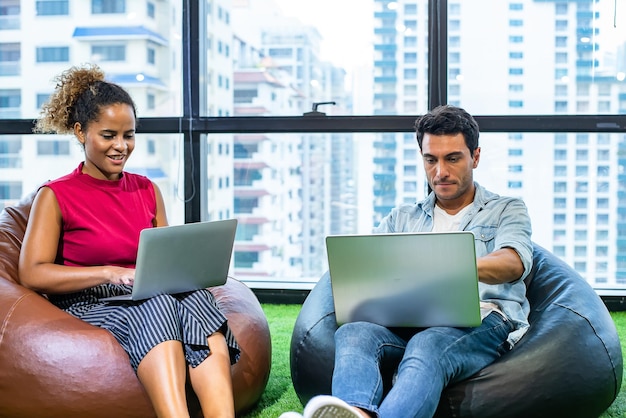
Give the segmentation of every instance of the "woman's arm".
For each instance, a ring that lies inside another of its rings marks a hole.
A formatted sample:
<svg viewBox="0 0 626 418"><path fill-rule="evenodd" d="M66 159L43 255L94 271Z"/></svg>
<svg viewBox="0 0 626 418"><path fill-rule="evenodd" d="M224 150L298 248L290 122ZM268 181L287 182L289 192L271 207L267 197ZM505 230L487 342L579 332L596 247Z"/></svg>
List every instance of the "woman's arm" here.
<svg viewBox="0 0 626 418"><path fill-rule="evenodd" d="M42 187L33 201L19 258L19 277L22 285L36 291L43 293L66 293L81 290L104 283L123 284L132 284L134 279L134 269L112 266L81 267L67 266L55 264L62 224L62 218L59 206L53 191L47 187Z"/></svg>
<svg viewBox="0 0 626 418"><path fill-rule="evenodd" d="M167 226L168 224L164 201L162 194L158 186L153 182L153 186L155 194L156 206L156 214L154 222L154 227Z"/></svg>

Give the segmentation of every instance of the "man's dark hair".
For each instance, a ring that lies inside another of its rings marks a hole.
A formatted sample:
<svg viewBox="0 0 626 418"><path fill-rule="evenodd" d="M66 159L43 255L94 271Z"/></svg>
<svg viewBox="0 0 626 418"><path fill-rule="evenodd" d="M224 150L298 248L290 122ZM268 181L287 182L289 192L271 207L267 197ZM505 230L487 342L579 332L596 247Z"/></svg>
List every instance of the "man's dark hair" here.
<svg viewBox="0 0 626 418"><path fill-rule="evenodd" d="M463 134L466 144L472 155L478 146L479 132L478 124L470 114L461 108L449 105L442 105L421 116L416 120L415 125L418 144L421 150L423 138L426 133L433 135L454 135L459 133Z"/></svg>

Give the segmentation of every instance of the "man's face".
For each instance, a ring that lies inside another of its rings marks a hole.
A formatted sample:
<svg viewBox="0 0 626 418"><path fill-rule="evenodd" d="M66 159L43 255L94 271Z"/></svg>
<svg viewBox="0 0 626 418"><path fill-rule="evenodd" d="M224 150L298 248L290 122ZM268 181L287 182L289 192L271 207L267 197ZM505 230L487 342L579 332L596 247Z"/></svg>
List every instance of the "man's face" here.
<svg viewBox="0 0 626 418"><path fill-rule="evenodd" d="M434 135L426 133L423 138L421 151L427 179L437 198L439 206L450 211L458 211L474 200L473 169L477 167L480 156L480 148L475 149L473 156L465 143L463 134L445 135Z"/></svg>

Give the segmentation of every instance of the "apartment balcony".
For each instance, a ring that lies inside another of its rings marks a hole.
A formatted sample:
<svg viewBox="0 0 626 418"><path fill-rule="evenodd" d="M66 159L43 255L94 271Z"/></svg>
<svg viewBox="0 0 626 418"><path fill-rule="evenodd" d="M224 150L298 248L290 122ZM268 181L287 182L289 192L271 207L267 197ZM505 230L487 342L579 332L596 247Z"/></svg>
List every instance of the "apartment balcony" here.
<svg viewBox="0 0 626 418"><path fill-rule="evenodd" d="M246 225L257 225L257 226L266 224L272 221L269 218L261 216L247 216L243 215L238 218L238 220L239 224Z"/></svg>
<svg viewBox="0 0 626 418"><path fill-rule="evenodd" d="M576 77L576 81L579 82L596 83L594 84L603 83L615 83L615 76L606 75L578 74Z"/></svg>
<svg viewBox="0 0 626 418"><path fill-rule="evenodd" d="M396 19L397 17L397 12L392 10L388 10L380 12L375 12L374 14L374 18L379 19Z"/></svg>
<svg viewBox="0 0 626 418"><path fill-rule="evenodd" d="M373 162L375 163L373 164L384 165L388 165L395 166L398 160L394 157L374 157Z"/></svg>
<svg viewBox="0 0 626 418"><path fill-rule="evenodd" d="M376 173L374 174L374 178L375 182L388 183L394 183L397 177L395 173L393 172L386 172L384 173Z"/></svg>
<svg viewBox="0 0 626 418"><path fill-rule="evenodd" d="M110 81L128 87L149 87L158 90L165 91L169 91L169 87L159 78L144 74L130 73L132 74L112 74L108 77Z"/></svg>
<svg viewBox="0 0 626 418"><path fill-rule="evenodd" d="M236 243L234 246L234 250L240 252L255 252L257 253L271 250L271 247L264 243L259 243L247 242L245 243Z"/></svg>
<svg viewBox="0 0 626 418"><path fill-rule="evenodd" d="M598 44L594 43L582 43L578 42L576 46L576 50L579 52L584 52L597 51L599 47Z"/></svg>
<svg viewBox="0 0 626 418"><path fill-rule="evenodd" d="M395 141L375 141L372 146L376 149L382 149L392 151L390 150L394 150L398 147Z"/></svg>
<svg viewBox="0 0 626 418"><path fill-rule="evenodd" d="M390 190L387 188L374 188L373 193L374 197L377 198L381 198L386 197L390 195ZM395 196L395 189L392 194Z"/></svg>
<svg viewBox="0 0 626 418"><path fill-rule="evenodd" d="M377 68L393 68L393 69L397 68L397 64L398 64L397 60L393 59L389 59L385 60L376 60L374 63L374 67Z"/></svg>
<svg viewBox="0 0 626 418"><path fill-rule="evenodd" d="M576 67L579 68L596 68L600 65L598 60L577 60L576 63Z"/></svg>
<svg viewBox="0 0 626 418"><path fill-rule="evenodd" d="M390 75L388 76L374 77L374 83L397 83L399 78L394 75Z"/></svg>
<svg viewBox="0 0 626 418"><path fill-rule="evenodd" d="M234 135L234 159L239 160L252 159L259 160L260 153L262 150L262 143L269 140L268 136L261 134L252 134L248 135Z"/></svg>
<svg viewBox="0 0 626 418"><path fill-rule="evenodd" d="M159 34L143 26L103 26L101 27L76 27L72 35L76 40L92 41L115 40L146 40L164 46L169 46L168 40Z"/></svg>
<svg viewBox="0 0 626 418"><path fill-rule="evenodd" d="M269 166L262 162L255 162L249 161L247 162L235 161L234 166L234 187L258 187L266 184L263 174L263 170Z"/></svg>
<svg viewBox="0 0 626 418"><path fill-rule="evenodd" d="M397 33L397 29L394 27L380 27L374 29L374 33L377 35L384 35L393 34Z"/></svg>
<svg viewBox="0 0 626 418"><path fill-rule="evenodd" d="M236 134L233 139L235 144L240 144L244 146L247 145L254 145L258 148L259 144L270 139L267 135L261 134Z"/></svg>
<svg viewBox="0 0 626 418"><path fill-rule="evenodd" d="M395 205L391 204L393 205L375 205L374 207L374 211L377 213L385 215L389 213L395 206Z"/></svg>
<svg viewBox="0 0 626 418"><path fill-rule="evenodd" d="M259 116L273 116L273 111L264 106L234 106L234 116L252 116L250 117Z"/></svg>
<svg viewBox="0 0 626 418"><path fill-rule="evenodd" d="M246 199L253 198L259 198L270 195L270 193L268 190L261 188L244 188L238 187L234 189L234 198L242 198ZM249 212L242 212L245 213L251 213Z"/></svg>
<svg viewBox="0 0 626 418"><path fill-rule="evenodd" d="M588 11L578 11L577 10L576 15L577 20L588 20L597 19L599 18L599 14L598 12Z"/></svg>
<svg viewBox="0 0 626 418"><path fill-rule="evenodd" d="M374 100L394 100L398 97L397 93L393 92L386 92L382 93L375 93L374 96Z"/></svg>
<svg viewBox="0 0 626 418"><path fill-rule="evenodd" d="M592 37L599 35L599 30L598 28L586 27L578 27L576 31L577 37L579 39L582 37L594 38Z"/></svg>
<svg viewBox="0 0 626 418"><path fill-rule="evenodd" d="M398 49L398 45L394 44L378 44L374 45L374 51L391 52L396 52Z"/></svg>

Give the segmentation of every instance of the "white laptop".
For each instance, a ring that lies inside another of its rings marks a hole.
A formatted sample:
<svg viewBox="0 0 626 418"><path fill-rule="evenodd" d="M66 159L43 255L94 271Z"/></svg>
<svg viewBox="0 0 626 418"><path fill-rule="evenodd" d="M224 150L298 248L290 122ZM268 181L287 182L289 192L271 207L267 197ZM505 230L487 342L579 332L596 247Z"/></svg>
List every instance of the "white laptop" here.
<svg viewBox="0 0 626 418"><path fill-rule="evenodd" d="M140 234L135 275L132 294L102 298L101 301L143 300L161 294L175 294L224 284L227 279L235 236L237 223L236 218L227 220L211 221L144 229Z"/></svg>
<svg viewBox="0 0 626 418"><path fill-rule="evenodd" d="M411 233L361 235L334 235L326 238L328 260L337 324L357 321L367 321L389 327L421 327L442 326L465 327L477 326L481 323L474 235L466 231L453 232Z"/></svg>

